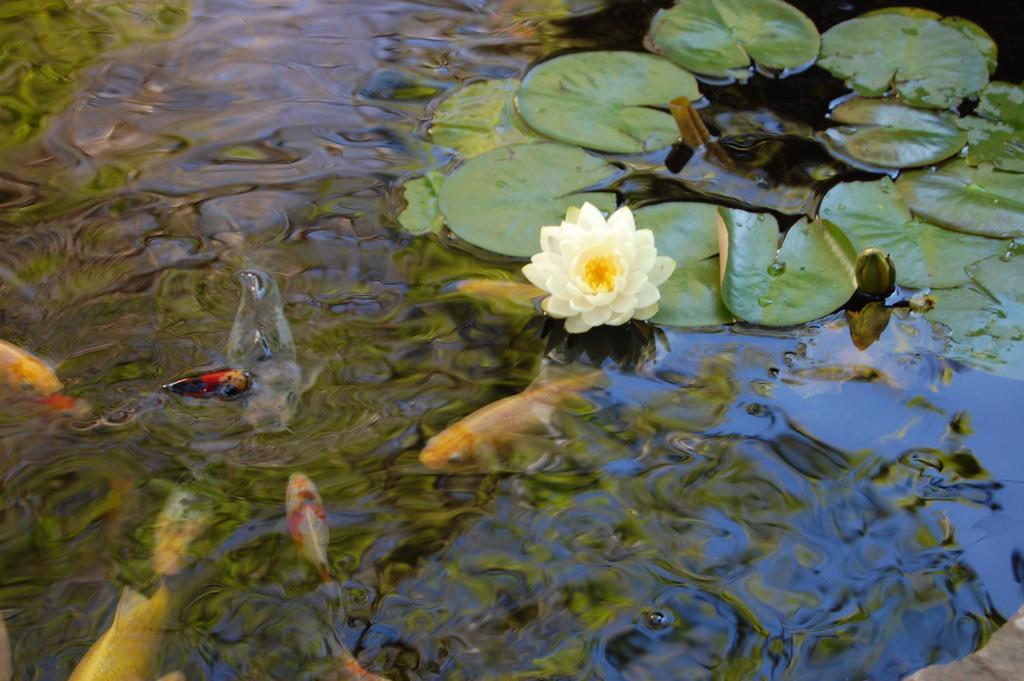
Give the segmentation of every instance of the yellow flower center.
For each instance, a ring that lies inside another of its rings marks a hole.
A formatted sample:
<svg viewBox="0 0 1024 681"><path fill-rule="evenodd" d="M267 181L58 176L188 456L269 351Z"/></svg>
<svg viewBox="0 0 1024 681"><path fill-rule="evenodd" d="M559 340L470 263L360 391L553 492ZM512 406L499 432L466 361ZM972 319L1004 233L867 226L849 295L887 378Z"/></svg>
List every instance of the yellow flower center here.
<svg viewBox="0 0 1024 681"><path fill-rule="evenodd" d="M594 292L608 292L613 290L616 277L619 273L618 262L610 255L601 255L589 258L584 264L583 269L583 279Z"/></svg>

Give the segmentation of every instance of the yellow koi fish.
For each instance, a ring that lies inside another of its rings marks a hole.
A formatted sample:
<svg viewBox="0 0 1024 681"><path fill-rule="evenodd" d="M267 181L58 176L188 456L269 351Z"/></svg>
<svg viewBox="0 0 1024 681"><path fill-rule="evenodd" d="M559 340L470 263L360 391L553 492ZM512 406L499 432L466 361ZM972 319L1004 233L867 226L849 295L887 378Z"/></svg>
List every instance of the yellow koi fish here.
<svg viewBox="0 0 1024 681"><path fill-rule="evenodd" d="M132 589L126 587L118 604L113 623L89 650L74 670L69 681L142 681L155 678L157 661L169 611L169 594L166 585L162 583L154 595L148 599Z"/></svg>
<svg viewBox="0 0 1024 681"><path fill-rule="evenodd" d="M163 580L154 595L148 599L132 589L126 587L118 604L113 623L89 650L76 667L69 681L144 681L156 678L156 668L169 614L170 594ZM161 577L179 572L188 561L187 546L206 526L207 515L200 511L195 496L186 491L175 490L170 496L156 523L155 532L154 566ZM183 681L183 676L176 672L164 676L158 681Z"/></svg>
<svg viewBox="0 0 1024 681"><path fill-rule="evenodd" d="M322 579L326 582L331 581L328 566L326 550L329 542L329 532L326 513L319 493L314 483L303 473L295 473L290 476L286 492L286 507L288 528L294 542L304 557L319 568Z"/></svg>
<svg viewBox="0 0 1024 681"><path fill-rule="evenodd" d="M13 675L12 658L12 654L8 636L2 613L0 613L0 681L10 681Z"/></svg>
<svg viewBox="0 0 1024 681"><path fill-rule="evenodd" d="M13 344L0 339L0 388L5 396L26 398L45 399L62 390L62 383L51 367L42 360Z"/></svg>
<svg viewBox="0 0 1024 681"><path fill-rule="evenodd" d="M545 296L547 292L528 283L503 280L496 280L481 278L470 278L458 282L455 286L455 290L464 294L513 303L526 306L532 306L535 299Z"/></svg>
<svg viewBox="0 0 1024 681"><path fill-rule="evenodd" d="M160 575L176 575L189 563L188 547L206 528L210 516L201 507L196 495L183 489L175 489L170 495L157 519L154 529L155 544L153 562L155 572Z"/></svg>
<svg viewBox="0 0 1024 681"><path fill-rule="evenodd" d="M560 405L574 395L596 385L604 374L598 372L556 380L497 401L481 408L431 438L420 453L420 462L431 468L441 470L478 464L484 457L493 458L501 447L523 435L543 430L548 424Z"/></svg>

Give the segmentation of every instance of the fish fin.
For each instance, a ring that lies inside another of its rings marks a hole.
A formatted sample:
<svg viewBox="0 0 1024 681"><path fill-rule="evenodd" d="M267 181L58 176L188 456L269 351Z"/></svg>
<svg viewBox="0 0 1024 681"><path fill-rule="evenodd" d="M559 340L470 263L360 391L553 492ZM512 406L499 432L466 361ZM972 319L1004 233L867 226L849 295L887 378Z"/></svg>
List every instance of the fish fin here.
<svg viewBox="0 0 1024 681"><path fill-rule="evenodd" d="M320 563L320 574L321 578L324 583L330 583L333 581L328 569L327 563Z"/></svg>
<svg viewBox="0 0 1024 681"><path fill-rule="evenodd" d="M163 676L156 680L159 681L186 681L186 677L184 675L181 671L174 671Z"/></svg>
<svg viewBox="0 0 1024 681"><path fill-rule="evenodd" d="M147 598L138 592L131 588L126 586L123 590L115 612L114 620L111 626L112 630L123 624L127 619L131 617L132 612L141 606L143 606L148 602Z"/></svg>

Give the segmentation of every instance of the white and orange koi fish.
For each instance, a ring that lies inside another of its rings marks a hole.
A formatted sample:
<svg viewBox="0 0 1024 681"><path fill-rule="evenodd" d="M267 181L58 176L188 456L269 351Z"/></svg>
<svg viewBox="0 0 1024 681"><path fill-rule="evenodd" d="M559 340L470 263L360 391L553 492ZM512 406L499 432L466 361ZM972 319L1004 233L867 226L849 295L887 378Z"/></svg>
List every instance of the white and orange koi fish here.
<svg viewBox="0 0 1024 681"><path fill-rule="evenodd" d="M303 473L293 473L289 479L286 494L286 505L288 529L294 542L304 557L319 568L323 582L331 582L331 577L329 572L326 552L329 539L329 532L326 513L319 493L314 483Z"/></svg>

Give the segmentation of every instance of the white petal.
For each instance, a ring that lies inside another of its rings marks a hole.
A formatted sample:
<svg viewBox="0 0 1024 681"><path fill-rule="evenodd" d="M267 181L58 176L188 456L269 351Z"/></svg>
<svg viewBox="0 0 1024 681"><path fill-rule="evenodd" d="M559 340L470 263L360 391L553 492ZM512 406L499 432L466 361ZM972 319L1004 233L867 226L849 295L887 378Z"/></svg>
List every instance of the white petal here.
<svg viewBox="0 0 1024 681"><path fill-rule="evenodd" d="M596 307L608 305L617 297L617 293L613 291L603 292L588 296L588 300Z"/></svg>
<svg viewBox="0 0 1024 681"><path fill-rule="evenodd" d="M531 284L546 291L550 292L546 287L546 283L548 278L546 269L536 263L532 262L526 265L522 268L522 272Z"/></svg>
<svg viewBox="0 0 1024 681"><path fill-rule="evenodd" d="M569 304L575 312L580 313L591 310L594 306L592 302L588 300L588 296L580 296L578 297L573 297L569 299Z"/></svg>
<svg viewBox="0 0 1024 681"><path fill-rule="evenodd" d="M621 293L636 295L644 284L648 282L648 277L646 273L637 270L635 271L631 271L625 286L622 289Z"/></svg>
<svg viewBox="0 0 1024 681"><path fill-rule="evenodd" d="M566 318L565 325L565 330L569 333L583 333L589 330L591 327L584 322L581 316Z"/></svg>
<svg viewBox="0 0 1024 681"><path fill-rule="evenodd" d="M656 259L653 267L648 275L650 282L656 286L659 286L667 280L674 270L676 266L675 261L665 256L661 256Z"/></svg>
<svg viewBox="0 0 1024 681"><path fill-rule="evenodd" d="M637 249L637 254L633 262L633 268L638 271L645 273L649 272L654 265L656 260L657 253L656 249L652 247L643 246Z"/></svg>
<svg viewBox="0 0 1024 681"><path fill-rule="evenodd" d="M540 243L542 251L561 255L560 243L563 239L563 231L561 227L547 226L541 228L540 235Z"/></svg>
<svg viewBox="0 0 1024 681"><path fill-rule="evenodd" d="M542 301L542 307L547 314L555 318L566 318L577 314L569 304L568 300L557 296L551 296Z"/></svg>
<svg viewBox="0 0 1024 681"><path fill-rule="evenodd" d="M650 229L636 230L636 232L633 238L633 242L638 251L646 247L654 248L655 246L653 233Z"/></svg>
<svg viewBox="0 0 1024 681"><path fill-rule="evenodd" d="M612 315L612 311L610 307L605 306L584 312L580 315L583 321L592 327L600 326L606 322Z"/></svg>
<svg viewBox="0 0 1024 681"><path fill-rule="evenodd" d="M611 318L604 324L608 326L619 326L624 324L632 318L632 307L628 312L617 313L613 314Z"/></svg>
<svg viewBox="0 0 1024 681"><path fill-rule="evenodd" d="M620 294L611 305L613 312L617 314L626 314L630 316L633 310L637 305L637 296L630 294Z"/></svg>
<svg viewBox="0 0 1024 681"><path fill-rule="evenodd" d="M568 299L572 294L569 289L569 281L563 270L554 270L549 272L543 288L553 295Z"/></svg>
<svg viewBox="0 0 1024 681"><path fill-rule="evenodd" d="M658 306L655 302L655 304L635 310L633 315L633 319L644 320L648 319L658 312Z"/></svg>
<svg viewBox="0 0 1024 681"><path fill-rule="evenodd" d="M606 223L604 218L600 211L591 203L585 202L581 208L577 223L585 230L592 230L606 227Z"/></svg>
<svg viewBox="0 0 1024 681"><path fill-rule="evenodd" d="M656 286L655 286L649 282L642 287L637 295L637 308L644 308L658 302L661 296Z"/></svg>
<svg viewBox="0 0 1024 681"><path fill-rule="evenodd" d="M626 234L631 236L636 230L634 217L632 212L628 206L623 205L610 216L607 221L609 226L616 230L621 229L625 230Z"/></svg>

